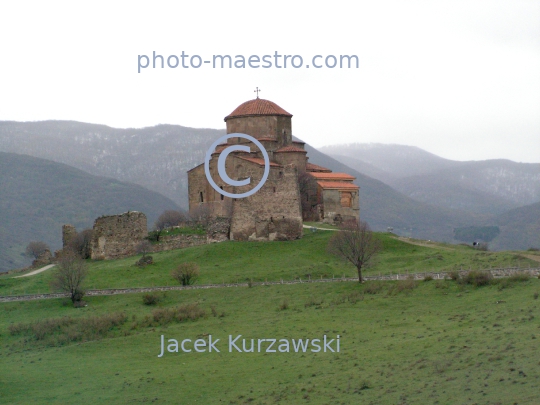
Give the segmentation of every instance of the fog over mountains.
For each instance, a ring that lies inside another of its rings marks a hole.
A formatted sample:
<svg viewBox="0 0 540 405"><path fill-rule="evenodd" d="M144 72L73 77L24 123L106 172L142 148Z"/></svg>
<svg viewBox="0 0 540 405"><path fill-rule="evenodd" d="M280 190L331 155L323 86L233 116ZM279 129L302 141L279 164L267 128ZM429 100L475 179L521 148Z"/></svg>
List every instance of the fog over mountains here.
<svg viewBox="0 0 540 405"><path fill-rule="evenodd" d="M357 177L356 183L361 187L361 217L377 230L393 227L395 232L403 235L450 242L454 240L454 228L475 225L500 225L501 233L490 245L499 249L510 248L526 249L540 244L533 231L540 228L540 164L525 164L502 160L460 162L444 159L415 147L396 145L353 144L320 148L319 152L307 144L310 162L328 167L335 171L345 171ZM104 176L125 182L134 183L167 197L180 207L187 208L187 171L202 162L207 149L225 130L187 128L175 125L165 125L136 129L119 129L106 126L69 121L17 122L0 120L0 151L33 156L72 166L93 175ZM521 232L519 223L526 219L528 232ZM96 211L101 208L97 202Z"/></svg>

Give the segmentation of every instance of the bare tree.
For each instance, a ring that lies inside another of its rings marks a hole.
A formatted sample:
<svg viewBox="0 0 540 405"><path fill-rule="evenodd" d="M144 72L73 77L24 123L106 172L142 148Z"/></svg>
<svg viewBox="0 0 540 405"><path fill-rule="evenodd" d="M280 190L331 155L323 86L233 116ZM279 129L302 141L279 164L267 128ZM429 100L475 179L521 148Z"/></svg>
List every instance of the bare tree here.
<svg viewBox="0 0 540 405"><path fill-rule="evenodd" d="M85 292L83 288L83 283L87 275L87 264L77 255L73 252L68 252L60 258L57 269L53 274L51 285L53 289L62 291L70 294L70 299L74 305L80 304Z"/></svg>
<svg viewBox="0 0 540 405"><path fill-rule="evenodd" d="M152 244L147 240L142 240L136 247L136 251L138 254L142 254L142 258L144 258L148 255L146 254L152 251Z"/></svg>
<svg viewBox="0 0 540 405"><path fill-rule="evenodd" d="M25 252L27 256L33 257L37 260L45 251L50 250L49 246L45 243L40 241L31 241L27 246Z"/></svg>
<svg viewBox="0 0 540 405"><path fill-rule="evenodd" d="M155 224L156 228L158 227L163 229L170 228L174 226L178 226L186 221L186 215L180 211L172 210L166 210L159 216Z"/></svg>
<svg viewBox="0 0 540 405"><path fill-rule="evenodd" d="M362 268L366 266L370 261L381 249L381 244L379 240L375 238L367 223L362 221L354 220L347 220L341 225L339 230L332 237L329 242L328 247L329 252L338 256L351 263L356 267L358 274L359 282L362 283Z"/></svg>
<svg viewBox="0 0 540 405"><path fill-rule="evenodd" d="M166 210L159 216L154 225L155 233L156 237L156 241L158 241L163 231L186 222L186 215L180 211L172 210Z"/></svg>
<svg viewBox="0 0 540 405"><path fill-rule="evenodd" d="M78 254L82 259L86 259L90 258L91 252L91 245L93 233L93 229L85 229L79 233L71 240L69 244L69 248Z"/></svg>

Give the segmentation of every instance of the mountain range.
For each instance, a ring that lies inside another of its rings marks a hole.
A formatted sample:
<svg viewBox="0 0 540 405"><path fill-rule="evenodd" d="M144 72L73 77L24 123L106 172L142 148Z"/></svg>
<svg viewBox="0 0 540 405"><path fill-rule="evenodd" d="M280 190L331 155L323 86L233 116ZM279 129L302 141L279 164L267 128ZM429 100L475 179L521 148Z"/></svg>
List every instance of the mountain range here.
<svg viewBox="0 0 540 405"><path fill-rule="evenodd" d="M449 242L454 241L454 229L466 226L501 226L501 232L491 244L499 249L538 247L534 234L540 196L540 164L525 164L502 160L471 162L459 162L441 158L415 147L400 145L352 144L316 149L306 144L310 162L327 167L337 172L346 172L356 176L356 182L361 188L360 195L361 217L375 229L381 231L391 227L396 234ZM101 125L67 121L17 122L0 120L0 151L32 156L71 166L89 174L143 186L152 198L164 198L163 203L154 206L153 215L165 206L187 207L187 171L202 162L207 149L215 139L224 134L224 130L191 128L174 125L159 125L152 127L133 129L119 129ZM533 231L522 233L516 230L513 220L533 217L528 227ZM93 207L102 215L105 206L96 201ZM2 192L0 201L7 199Z"/></svg>

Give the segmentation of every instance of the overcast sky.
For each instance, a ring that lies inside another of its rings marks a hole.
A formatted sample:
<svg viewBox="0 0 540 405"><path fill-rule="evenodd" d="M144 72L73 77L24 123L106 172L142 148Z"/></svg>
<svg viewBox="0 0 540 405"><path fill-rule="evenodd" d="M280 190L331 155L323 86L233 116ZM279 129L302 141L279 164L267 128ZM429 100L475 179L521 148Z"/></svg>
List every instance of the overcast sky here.
<svg viewBox="0 0 540 405"><path fill-rule="evenodd" d="M271 100L293 114L293 134L316 147L336 143L369 142L415 145L443 157L460 160L502 158L525 162L540 162L540 1L443 1L409 2L274 1L153 2L53 2L3 2L0 6L0 120L33 121L51 119L75 120L119 127L141 127L164 123L195 127L224 128L223 118L241 103L254 97L255 86L262 88L261 97ZM155 52L166 56L183 52L210 60L213 54L248 55L282 54L301 55L307 64L313 55L357 54L360 60L359 69L215 69L204 65L198 69L147 69L138 74L137 55Z"/></svg>

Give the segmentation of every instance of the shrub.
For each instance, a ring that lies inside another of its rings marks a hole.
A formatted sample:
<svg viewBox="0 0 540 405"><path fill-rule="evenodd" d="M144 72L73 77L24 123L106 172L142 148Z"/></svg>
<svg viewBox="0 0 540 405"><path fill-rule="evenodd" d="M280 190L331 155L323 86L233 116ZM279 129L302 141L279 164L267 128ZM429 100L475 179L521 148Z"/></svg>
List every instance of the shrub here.
<svg viewBox="0 0 540 405"><path fill-rule="evenodd" d="M287 310L289 307L289 303L287 299L284 299L280 305L279 308L279 310Z"/></svg>
<svg viewBox="0 0 540 405"><path fill-rule="evenodd" d="M540 251L540 249L533 247L531 247L527 250L530 251Z"/></svg>
<svg viewBox="0 0 540 405"><path fill-rule="evenodd" d="M388 291L388 295L396 294L405 291L409 291L414 289L418 287L418 282L412 278L408 278L407 280L400 280L398 281L394 284L392 286Z"/></svg>
<svg viewBox="0 0 540 405"><path fill-rule="evenodd" d="M537 293L536 291L533 296L533 297L535 300L538 299L539 295L538 291Z"/></svg>
<svg viewBox="0 0 540 405"><path fill-rule="evenodd" d="M383 287L383 284L380 282L374 281L376 282L367 282L365 287L364 292L370 294L376 294L382 291Z"/></svg>
<svg viewBox="0 0 540 405"><path fill-rule="evenodd" d="M460 275L459 271L450 271L448 275L450 279L454 281L458 281L460 279Z"/></svg>
<svg viewBox="0 0 540 405"><path fill-rule="evenodd" d="M448 283L446 283L442 280L437 280L435 284L435 288L442 289L448 289L449 287Z"/></svg>
<svg viewBox="0 0 540 405"><path fill-rule="evenodd" d="M160 300L160 297L156 294L148 293L150 294L144 294L142 298L144 306L145 305L153 305L157 304Z"/></svg>
<svg viewBox="0 0 540 405"><path fill-rule="evenodd" d="M323 302L323 299L321 298L310 297L309 300L303 305L307 308L308 307L316 306L320 307Z"/></svg>
<svg viewBox="0 0 540 405"><path fill-rule="evenodd" d="M181 263L176 269L171 272L171 276L176 280L183 286L191 285L195 283L199 276L199 268L197 264L192 262L187 262L185 263Z"/></svg>
<svg viewBox="0 0 540 405"><path fill-rule="evenodd" d="M127 321L127 315L122 312L76 319L71 317L53 318L46 319L24 324L24 323L10 325L8 329L12 335L25 335L33 338L46 344L56 346L68 343L74 341L84 341L95 340L107 336L116 327L121 325Z"/></svg>
<svg viewBox="0 0 540 405"><path fill-rule="evenodd" d="M433 277L430 275L426 275L423 280L425 282L433 281Z"/></svg>
<svg viewBox="0 0 540 405"><path fill-rule="evenodd" d="M364 295L359 292L359 291L355 291L351 293L347 297L350 303L355 304L356 302L361 301L364 299Z"/></svg>
<svg viewBox="0 0 540 405"><path fill-rule="evenodd" d="M477 271L469 271L466 275L462 280L462 284L470 284L476 287L484 286L488 285L492 282L493 278L490 272Z"/></svg>
<svg viewBox="0 0 540 405"><path fill-rule="evenodd" d="M151 315L147 315L141 322L141 326L163 326L173 322L182 322L190 320L195 320L206 316L206 312L195 303L193 303L171 308L160 308L153 310Z"/></svg>
<svg viewBox="0 0 540 405"><path fill-rule="evenodd" d="M524 272L518 272L508 277L508 280L511 282L523 282L527 281L531 278L529 274Z"/></svg>
<svg viewBox="0 0 540 405"><path fill-rule="evenodd" d="M145 266L153 264L153 257L149 255L145 255L147 256L142 256L135 264L140 267L145 267Z"/></svg>
<svg viewBox="0 0 540 405"><path fill-rule="evenodd" d="M27 246L25 250L26 255L38 259L46 250L50 250L49 246L43 242L39 241L31 241Z"/></svg>

